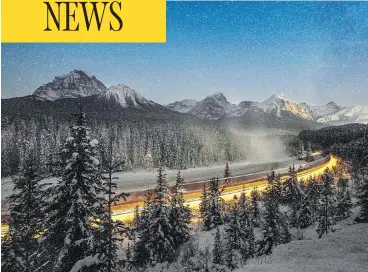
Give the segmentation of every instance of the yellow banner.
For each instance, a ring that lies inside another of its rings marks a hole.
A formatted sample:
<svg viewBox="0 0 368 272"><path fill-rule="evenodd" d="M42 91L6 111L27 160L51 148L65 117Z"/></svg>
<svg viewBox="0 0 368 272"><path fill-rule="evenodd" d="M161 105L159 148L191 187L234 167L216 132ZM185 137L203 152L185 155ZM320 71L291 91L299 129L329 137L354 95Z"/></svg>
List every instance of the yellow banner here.
<svg viewBox="0 0 368 272"><path fill-rule="evenodd" d="M96 0L92 1L84 0L78 1L62 0L58 1L52 0L2 0L2 42L166 42L166 0Z"/></svg>

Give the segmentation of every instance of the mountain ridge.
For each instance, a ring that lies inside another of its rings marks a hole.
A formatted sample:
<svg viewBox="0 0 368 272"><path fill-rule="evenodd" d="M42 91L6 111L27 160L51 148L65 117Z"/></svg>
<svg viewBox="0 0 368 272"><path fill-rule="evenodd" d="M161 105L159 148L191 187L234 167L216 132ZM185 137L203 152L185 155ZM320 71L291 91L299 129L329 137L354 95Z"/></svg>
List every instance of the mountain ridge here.
<svg viewBox="0 0 368 272"><path fill-rule="evenodd" d="M53 101L64 98L74 98L83 97L100 94L104 93L107 89L105 85L94 76L88 72L80 70L74 70L69 73L65 75L61 76L56 76L52 81L45 84L36 89L33 95L39 99Z"/></svg>
<svg viewBox="0 0 368 272"><path fill-rule="evenodd" d="M252 116L256 123L255 116L262 116L263 119L267 118L272 119L276 117L292 122L296 120L299 122L318 122L326 125L331 123L368 122L368 107L361 106L347 107L341 107L332 101L324 105L314 106L310 106L305 102L297 103L275 94L271 96L262 102L248 101L243 101L238 104L231 104L222 92L218 92L207 96L203 99L199 101L192 99L187 99L173 102L165 106L150 100L146 98L131 88L123 84L113 85L108 88L99 80L93 75L88 72L80 70L74 70L67 74L62 76L56 76L53 81L47 83L36 89L34 93L27 98L23 98L29 101L34 101L30 98L43 101L54 102L58 105L63 105L64 109L68 107L65 103L60 101L64 99L72 99L79 98L84 103L89 103L90 107L95 107L99 109L103 112L107 109L121 113L126 112L133 116L135 111L140 114L157 116L157 113L165 115L168 118L173 115L183 114L183 118L189 115L205 120L215 120L240 117L246 115ZM42 107L36 103L32 104L41 109L33 109L37 112L42 112ZM103 104L105 108L100 109L100 107L97 103ZM66 100L72 104L77 104L72 100ZM10 100L21 102L22 98L16 100ZM24 108L19 110L23 112Z"/></svg>

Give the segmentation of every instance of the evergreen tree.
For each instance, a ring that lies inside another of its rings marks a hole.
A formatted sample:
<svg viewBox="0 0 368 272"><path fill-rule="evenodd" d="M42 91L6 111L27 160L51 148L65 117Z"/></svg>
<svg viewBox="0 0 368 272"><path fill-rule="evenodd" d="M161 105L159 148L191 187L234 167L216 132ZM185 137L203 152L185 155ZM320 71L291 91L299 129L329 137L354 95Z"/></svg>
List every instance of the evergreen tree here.
<svg viewBox="0 0 368 272"><path fill-rule="evenodd" d="M231 172L229 165L229 163L227 162L225 167L224 174L225 184L228 184L230 182Z"/></svg>
<svg viewBox="0 0 368 272"><path fill-rule="evenodd" d="M135 246L137 237L136 238L139 229L140 223L140 213L139 206L137 205L134 210L133 226L131 230L131 235L130 235L133 239L133 246Z"/></svg>
<svg viewBox="0 0 368 272"><path fill-rule="evenodd" d="M327 234L333 224L335 224L336 216L336 207L337 203L334 190L334 179L329 169L327 168L322 176L322 180L323 184L321 186L321 196L319 208L319 218L318 223L319 221L317 232L320 238L324 235L322 234Z"/></svg>
<svg viewBox="0 0 368 272"><path fill-rule="evenodd" d="M42 235L42 251L40 254L45 262L45 271L61 272L69 271L74 267L80 271L84 269L90 271L94 271L98 266L105 250L100 242L98 233L95 226L99 226L102 218L107 214L104 206L105 202L103 197L101 196L104 191L98 168L99 162L96 157L96 151L97 141L90 138L88 129L84 126L85 122L85 115L81 112L77 115L77 121L75 125L71 127L72 136L68 138L61 148L59 155L61 164L63 167L62 178L55 187L51 189L51 197L52 201L46 210L47 217L44 222L46 231Z"/></svg>
<svg viewBox="0 0 368 272"><path fill-rule="evenodd" d="M113 177L113 174L118 171L119 167L124 164L124 162L115 160L113 156L113 140L111 137L110 140L108 154L102 156L102 167L103 171L102 175L105 198L104 204L107 210L102 219L99 230L100 240L101 246L105 249L102 259L101 257L100 271L105 271L110 272L118 266L119 262L117 258L118 243L123 240L123 236L127 230L122 221L113 221L112 216L112 207L115 205L122 199L126 200L129 195L130 194L122 193L116 195L114 191L117 187L117 184L112 181L117 177Z"/></svg>
<svg viewBox="0 0 368 272"><path fill-rule="evenodd" d="M225 225L226 241L226 261L228 268L233 269L239 265L240 259L245 263L249 257L253 255L254 245L254 238L253 229L247 216L239 205L239 203L236 198L230 210L229 218L229 222Z"/></svg>
<svg viewBox="0 0 368 272"><path fill-rule="evenodd" d="M305 161L307 162L311 162L314 161L313 153L312 150L310 142L308 142L308 147L306 151Z"/></svg>
<svg viewBox="0 0 368 272"><path fill-rule="evenodd" d="M314 223L314 212L310 202L309 199L305 199L301 205L301 207L297 217L298 217L297 226L301 228L306 228Z"/></svg>
<svg viewBox="0 0 368 272"><path fill-rule="evenodd" d="M291 237L289 232L287 219L286 216L282 215L279 210L279 202L275 199L273 194L266 193L264 197L265 214L264 215L264 223L262 228L263 234L263 239L259 243L258 254L260 255L273 253L272 252L273 247L279 244L285 243L289 242Z"/></svg>
<svg viewBox="0 0 368 272"><path fill-rule="evenodd" d="M302 228L306 228L314 223L316 219L316 215L318 211L320 195L319 192L319 188L318 184L316 180L312 178L308 178L310 179L305 187L305 195L302 202L297 216L298 218L298 227Z"/></svg>
<svg viewBox="0 0 368 272"><path fill-rule="evenodd" d="M288 243L292 241L292 236L290 232L289 224L288 219L286 215L282 215L284 216L281 216L281 222L280 220L281 228L281 243L284 244Z"/></svg>
<svg viewBox="0 0 368 272"><path fill-rule="evenodd" d="M40 223L43 217L43 210L46 204L44 200L44 188L45 184L40 184L41 178L36 172L30 161L21 177L14 180L14 188L12 194L8 197L10 215L9 228L2 245L2 267L3 271L31 272L38 268L36 253L38 247L38 243L36 237L42 231L42 227Z"/></svg>
<svg viewBox="0 0 368 272"><path fill-rule="evenodd" d="M243 262L244 262L255 254L255 244L254 229L249 213L249 205L246 196L244 192L243 191L238 201L240 224L244 232L245 238L244 243L241 244L241 248L240 251L242 258Z"/></svg>
<svg viewBox="0 0 368 272"><path fill-rule="evenodd" d="M283 186L281 182L281 178L280 174L276 175L274 171L271 171L271 174L267 174L267 177L268 185L266 189L267 194L271 194L274 200L280 203L282 199L281 200L282 196Z"/></svg>
<svg viewBox="0 0 368 272"><path fill-rule="evenodd" d="M151 235L152 231L150 227L150 222L152 215L152 192L148 191L144 205L140 214L136 217L135 222L135 226L133 230L134 232L134 238L136 241L134 245L134 249L133 262L136 266L142 266L148 264L152 259L151 255L152 255Z"/></svg>
<svg viewBox="0 0 368 272"><path fill-rule="evenodd" d="M289 168L289 176L286 180L284 184L285 203L288 205L291 211L291 226L300 228L299 227L300 224L299 219L300 212L304 203L306 196L304 192L301 188L298 182L297 176L294 165L293 166ZM307 208L306 206L303 208ZM307 210L304 211L307 212Z"/></svg>
<svg viewBox="0 0 368 272"><path fill-rule="evenodd" d="M206 188L206 184L203 184L203 187L202 192L200 206L199 204L200 217L202 221L202 227L204 231L210 230L210 226L211 224L209 210L210 205L209 204L209 200Z"/></svg>
<svg viewBox="0 0 368 272"><path fill-rule="evenodd" d="M351 210L353 205L349 189L348 188L348 180L344 179L339 179L337 186L338 190L337 191L337 207L336 216L338 220L344 219L348 217L352 214Z"/></svg>
<svg viewBox="0 0 368 272"><path fill-rule="evenodd" d="M303 142L301 141L300 141L296 156L299 158L297 159L304 159L305 155L305 151Z"/></svg>
<svg viewBox="0 0 368 272"><path fill-rule="evenodd" d="M209 224L210 229L216 228L218 226L223 224L223 219L222 214L220 208L220 204L222 204L223 203L223 199L221 197L221 191L219 187L219 179L217 178L212 178L210 182L209 203L209 216L210 226Z"/></svg>
<svg viewBox="0 0 368 272"><path fill-rule="evenodd" d="M132 255L132 252L130 243L128 243L126 251L126 259L123 266L129 271L134 267L134 259Z"/></svg>
<svg viewBox="0 0 368 272"><path fill-rule="evenodd" d="M368 223L368 125L366 125L364 136L362 143L362 149L359 142L358 144L358 148L353 152L354 156L352 161L352 165L355 170L353 173L357 179L358 189L358 193L359 203L361 207L359 217L355 219L358 222L363 222Z"/></svg>
<svg viewBox="0 0 368 272"><path fill-rule="evenodd" d="M310 176L306 189L306 194L308 195L308 199L313 209L314 212L314 214L317 209L318 203L319 205L320 193L320 187L317 180L315 178L311 177Z"/></svg>
<svg viewBox="0 0 368 272"><path fill-rule="evenodd" d="M362 177L362 184L359 188L359 202L361 206L360 214L358 220L356 221L361 222L368 223L368 174Z"/></svg>
<svg viewBox="0 0 368 272"><path fill-rule="evenodd" d="M213 263L216 264L223 264L223 251L221 235L219 228L217 228L214 240L213 253L212 251L213 259Z"/></svg>
<svg viewBox="0 0 368 272"><path fill-rule="evenodd" d="M261 218L261 214L259 205L259 201L260 197L256 187L254 188L251 193L250 210L250 215L252 223L254 227L259 227L260 225Z"/></svg>
<svg viewBox="0 0 368 272"><path fill-rule="evenodd" d="M167 261L171 259L173 255L175 246L174 243L174 239L172 236L173 231L172 227L170 223L170 210L168 204L168 190L166 180L166 175L161 165L158 170L157 185L154 191L155 194L153 199L150 218L148 220L148 227L150 230L150 236L149 244L151 248L151 260L152 264L161 263Z"/></svg>
<svg viewBox="0 0 368 272"><path fill-rule="evenodd" d="M183 188L184 182L179 169L176 179L176 183L173 189L170 202L171 203L170 216L170 222L172 229L172 235L174 242L174 247L177 248L189 239L190 235L189 225L191 217L191 212L189 208L185 204L183 196Z"/></svg>
<svg viewBox="0 0 368 272"><path fill-rule="evenodd" d="M238 253L240 249L240 245L245 237L245 235L240 225L239 210L237 204L238 203L234 203L230 211L230 216L228 224L226 224L225 229L226 252L225 257L225 262L227 267L231 269L237 268L239 264L237 259Z"/></svg>

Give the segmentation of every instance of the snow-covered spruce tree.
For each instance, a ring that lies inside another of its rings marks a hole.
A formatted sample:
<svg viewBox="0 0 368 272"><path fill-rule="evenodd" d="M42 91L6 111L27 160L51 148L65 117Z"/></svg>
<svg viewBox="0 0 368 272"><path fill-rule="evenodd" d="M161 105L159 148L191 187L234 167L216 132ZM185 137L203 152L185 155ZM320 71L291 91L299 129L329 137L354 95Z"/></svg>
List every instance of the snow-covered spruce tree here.
<svg viewBox="0 0 368 272"><path fill-rule="evenodd" d="M219 179L217 178L212 178L210 182L209 203L209 213L210 229L216 228L218 226L223 224L223 219L222 214L220 209L220 205L224 202L222 198L221 197L221 193L222 193L219 187Z"/></svg>
<svg viewBox="0 0 368 272"><path fill-rule="evenodd" d="M253 253L254 241L253 229L249 225L249 221L244 221L243 215L239 206L239 202L235 200L231 208L229 216L229 222L225 225L226 241L226 260L227 266L231 269L237 268L241 261L244 265Z"/></svg>
<svg viewBox="0 0 368 272"><path fill-rule="evenodd" d="M250 211L250 215L251 221L254 227L260 227L261 217L260 205L259 204L260 196L258 192L257 188L254 188L251 193L250 208L249 213Z"/></svg>
<svg viewBox="0 0 368 272"><path fill-rule="evenodd" d="M296 155L298 158L299 159L303 159L305 156L305 150L304 145L302 141L300 141L298 150L297 151Z"/></svg>
<svg viewBox="0 0 368 272"><path fill-rule="evenodd" d="M266 192L264 198L265 213L264 214L264 222L262 228L263 235L263 239L259 242L258 253L260 255L267 254L271 254L273 247L279 244L285 243L289 242L289 235L288 224L286 216L280 213L279 209L279 205L278 200L274 199L273 195Z"/></svg>
<svg viewBox="0 0 368 272"><path fill-rule="evenodd" d="M228 161L225 166L224 175L225 182L227 183L231 180L229 179L231 176L231 172Z"/></svg>
<svg viewBox="0 0 368 272"><path fill-rule="evenodd" d="M337 211L336 216L339 221L348 217L352 214L351 210L353 205L350 193L348 186L348 180L340 178L337 184Z"/></svg>
<svg viewBox="0 0 368 272"><path fill-rule="evenodd" d="M202 229L206 231L210 230L211 223L210 218L209 207L210 207L209 203L208 192L207 194L206 184L203 184L203 186L200 205L199 204L200 217L202 221Z"/></svg>
<svg viewBox="0 0 368 272"><path fill-rule="evenodd" d="M297 221L297 226L301 228L306 228L314 223L314 211L310 201L307 196L307 198L304 199L302 203L299 211L297 215L298 220Z"/></svg>
<svg viewBox="0 0 368 272"><path fill-rule="evenodd" d="M133 269L134 265L134 263L133 259L134 259L132 255L132 251L130 243L128 243L126 251L126 256L124 264L124 268L129 271Z"/></svg>
<svg viewBox="0 0 368 272"><path fill-rule="evenodd" d="M185 206L183 195L183 189L184 181L181 175L179 169L176 179L176 183L172 191L170 202L170 224L172 228L172 232L171 236L173 237L174 247L178 248L185 242L189 240L190 234L189 224L191 219L191 212L188 206Z"/></svg>
<svg viewBox="0 0 368 272"><path fill-rule="evenodd" d="M149 191L146 196L146 201L145 199L144 205L138 218L135 219L135 225L133 229L135 242L134 246L133 263L136 266L142 266L147 264L151 261L152 251L151 249L152 247L150 239L151 239L151 233L150 222L152 215L152 193L153 192Z"/></svg>
<svg viewBox="0 0 368 272"><path fill-rule="evenodd" d="M312 150L310 142L308 142L308 146L306 152L305 160L306 162L310 162L314 161L313 153Z"/></svg>
<svg viewBox="0 0 368 272"><path fill-rule="evenodd" d="M358 222L367 223L368 223L368 174L362 178L362 184L359 189L359 202L361 206L359 217L357 220Z"/></svg>
<svg viewBox="0 0 368 272"><path fill-rule="evenodd" d="M81 112L76 115L77 119L76 124L71 127L71 136L67 138L60 150L59 155L60 161L63 166L62 176L57 185L52 188L52 200L46 210L46 217L44 221L45 231L41 237L41 254L45 267L44 271L62 272L69 271L96 271L103 257L105 249L99 238L98 228L102 219L107 212L104 206L105 202L103 196L104 190L99 169L99 162L96 157L96 149L97 141L90 138L89 131L85 126L85 114Z"/></svg>
<svg viewBox="0 0 368 272"><path fill-rule="evenodd" d="M308 196L309 202L310 202L312 207L313 207L314 212L316 212L319 202L320 196L320 192L321 186L319 186L319 183L317 179L313 177L310 177L307 184L306 189L306 193Z"/></svg>
<svg viewBox="0 0 368 272"><path fill-rule="evenodd" d="M235 201L232 206L230 211L229 218L229 222L225 226L225 241L226 245L225 246L226 250L225 255L225 262L226 266L230 269L234 269L240 266L240 262L239 258L241 246L246 243L246 235L241 225L240 219L240 215L237 201Z"/></svg>
<svg viewBox="0 0 368 272"><path fill-rule="evenodd" d="M2 246L2 271L30 272L35 270L41 265L37 262L36 253L38 247L38 243L36 237L42 230L41 222L43 217L43 210L46 204L44 200L44 190L45 184L40 185L41 176L37 174L31 162L28 162L22 175L18 178L14 179L14 188L12 194L8 197L10 217L9 224L9 230L6 234Z"/></svg>
<svg viewBox="0 0 368 272"><path fill-rule="evenodd" d="M102 257L99 271L104 271L111 272L122 263L117 257L118 243L123 240L123 235L128 231L122 221L113 221L112 216L112 207L117 204L120 200L125 199L129 196L129 194L123 193L116 194L114 190L117 188L117 184L113 180L118 178L112 176L114 173L118 171L119 167L124 164L124 162L116 160L113 155L113 140L111 137L107 154L102 154L102 176L105 198L104 204L107 210L101 219L98 230L101 246L105 249Z"/></svg>
<svg viewBox="0 0 368 272"><path fill-rule="evenodd" d="M212 250L213 262L215 264L219 264L219 265L223 264L223 254L224 254L222 242L221 235L219 228L217 228L214 240L213 251Z"/></svg>
<svg viewBox="0 0 368 272"><path fill-rule="evenodd" d="M289 208L291 212L290 218L291 224L294 227L299 227L299 214L302 208L303 203L306 198L306 196L304 192L301 188L298 182L297 176L294 165L293 166L289 168L289 176L286 180L283 185L284 186L285 204L290 207Z"/></svg>
<svg viewBox="0 0 368 272"><path fill-rule="evenodd" d="M311 177L310 177L304 191L305 195L302 202L300 209L298 213L298 226L301 228L306 228L311 225L317 220L318 214L320 194L320 187L318 183L315 178Z"/></svg>
<svg viewBox="0 0 368 272"><path fill-rule="evenodd" d="M337 201L335 196L334 185L334 179L329 169L327 168L321 178L323 183L321 186L321 195L319 207L319 215L317 232L320 238L330 230L331 226L335 224L336 218L336 211Z"/></svg>
<svg viewBox="0 0 368 272"><path fill-rule="evenodd" d="M242 192L238 202L239 214L240 225L241 225L245 235L246 239L246 243L241 244L241 246L240 251L243 262L244 262L255 254L255 244L254 229L249 213L249 205L244 192Z"/></svg>
<svg viewBox="0 0 368 272"><path fill-rule="evenodd" d="M277 176L274 171L271 171L271 173L267 175L268 186L267 186L266 190L268 194L272 195L272 198L279 203L281 203L283 194L283 185L281 182L281 176L278 174Z"/></svg>
<svg viewBox="0 0 368 272"><path fill-rule="evenodd" d="M173 232L172 227L170 223L170 210L168 202L169 198L168 193L168 188L166 182L166 175L162 167L160 165L158 169L157 185L154 191L154 197L152 203L152 208L151 215L148 220L148 227L150 230L150 236L149 243L151 247L151 262L154 266L154 264L160 263L171 260L173 258L174 250L174 237L171 236Z"/></svg>
<svg viewBox="0 0 368 272"><path fill-rule="evenodd" d="M365 130L364 137L362 141L362 145L360 145L358 141L358 148L354 149L353 158L351 164L352 171L358 191L358 195L360 207L360 212L359 216L355 219L357 222L364 223L368 223L368 124Z"/></svg>

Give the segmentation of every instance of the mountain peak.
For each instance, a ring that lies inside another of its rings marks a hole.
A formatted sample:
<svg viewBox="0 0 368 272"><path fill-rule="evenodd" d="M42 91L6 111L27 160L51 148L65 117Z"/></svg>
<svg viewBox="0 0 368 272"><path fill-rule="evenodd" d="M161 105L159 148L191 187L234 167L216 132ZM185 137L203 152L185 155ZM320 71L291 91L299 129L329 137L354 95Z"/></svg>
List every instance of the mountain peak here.
<svg viewBox="0 0 368 272"><path fill-rule="evenodd" d="M165 106L170 109L178 112L185 113L189 112L198 102L197 100L191 99L183 99L185 100L177 101L176 101Z"/></svg>
<svg viewBox="0 0 368 272"><path fill-rule="evenodd" d="M226 101L227 103L227 99L222 92L217 92L212 95L208 96L208 98L213 98L217 100Z"/></svg>
<svg viewBox="0 0 368 272"><path fill-rule="evenodd" d="M326 106L340 107L335 103L336 102L331 101L327 103Z"/></svg>
<svg viewBox="0 0 368 272"><path fill-rule="evenodd" d="M233 111L233 105L231 105L230 101L229 103L223 93L219 92L212 95L207 96L207 97L199 102L187 112L189 113L198 116L196 117L211 119L217 119L225 116L231 112Z"/></svg>
<svg viewBox="0 0 368 272"><path fill-rule="evenodd" d="M264 104L271 104L281 100L286 100L282 95L278 95L274 94L273 95L261 103Z"/></svg>
<svg viewBox="0 0 368 272"><path fill-rule="evenodd" d="M88 72L80 70L74 70L69 73L65 75L61 76L56 76L53 81L48 83L41 86L35 91L33 95L43 100L50 100L52 101L63 98L75 98L101 94L106 90L106 86L94 76Z"/></svg>
<svg viewBox="0 0 368 272"><path fill-rule="evenodd" d="M133 89L123 84L120 84L109 87L106 92L100 96L109 101L113 101L119 104L123 107L125 108L131 106L135 106L145 104L150 104L154 102L148 100L142 96Z"/></svg>
<svg viewBox="0 0 368 272"><path fill-rule="evenodd" d="M217 92L213 94L213 97L225 97L223 93L221 92Z"/></svg>
<svg viewBox="0 0 368 272"><path fill-rule="evenodd" d="M126 85L122 84L117 84L119 85L114 85L109 87L107 91L109 92L113 92L123 94L126 96L131 96L138 95L140 96L135 90Z"/></svg>

